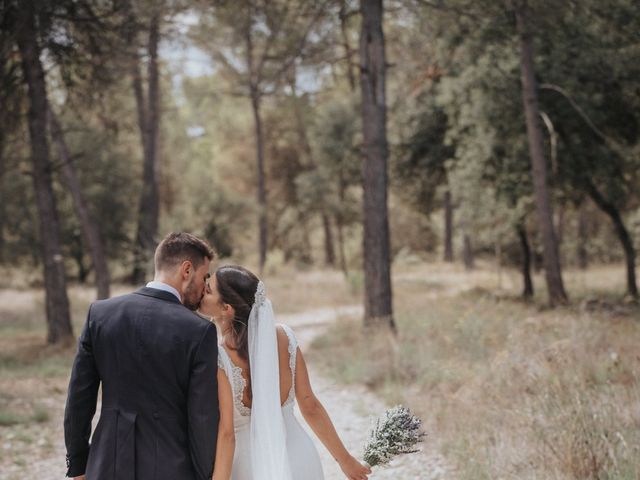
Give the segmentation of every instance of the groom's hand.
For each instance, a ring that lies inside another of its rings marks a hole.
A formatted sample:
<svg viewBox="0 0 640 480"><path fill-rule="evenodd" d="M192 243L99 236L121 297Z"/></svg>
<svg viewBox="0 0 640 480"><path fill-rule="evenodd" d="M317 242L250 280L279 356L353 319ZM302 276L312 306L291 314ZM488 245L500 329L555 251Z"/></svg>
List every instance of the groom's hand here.
<svg viewBox="0 0 640 480"><path fill-rule="evenodd" d="M73 477L73 480L86 480L85 477L85 475L80 475L82 476Z"/></svg>

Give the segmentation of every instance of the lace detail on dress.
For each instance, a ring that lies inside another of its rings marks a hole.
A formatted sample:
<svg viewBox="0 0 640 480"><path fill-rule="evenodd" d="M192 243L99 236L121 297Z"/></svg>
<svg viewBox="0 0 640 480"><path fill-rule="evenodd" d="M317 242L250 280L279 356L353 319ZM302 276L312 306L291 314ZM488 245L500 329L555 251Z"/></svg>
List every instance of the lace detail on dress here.
<svg viewBox="0 0 640 480"><path fill-rule="evenodd" d="M232 381L233 383L234 399L234 403L239 413L243 416L251 416L251 409L245 406L243 402L243 392L246 387L247 383L245 379L242 374L242 368L236 366L232 363L231 365L233 377Z"/></svg>
<svg viewBox="0 0 640 480"><path fill-rule="evenodd" d="M226 374L230 381L234 398L234 406L242 416L250 416L251 412L251 409L245 406L242 400L244 391L246 387L247 383L242 374L242 368L235 365L222 345L219 346L218 366L224 369ZM229 378L229 368L231 371L231 377ZM225 365L225 361L228 362L228 366ZM225 357L223 362L222 356Z"/></svg>
<svg viewBox="0 0 640 480"><path fill-rule="evenodd" d="M297 340L291 328L286 325L282 324L282 326L288 338L289 342L288 348L289 358L289 364L292 376L292 385L287 399L282 406L292 403L294 401L295 393L295 384L296 362L296 356L297 352L298 344Z"/></svg>

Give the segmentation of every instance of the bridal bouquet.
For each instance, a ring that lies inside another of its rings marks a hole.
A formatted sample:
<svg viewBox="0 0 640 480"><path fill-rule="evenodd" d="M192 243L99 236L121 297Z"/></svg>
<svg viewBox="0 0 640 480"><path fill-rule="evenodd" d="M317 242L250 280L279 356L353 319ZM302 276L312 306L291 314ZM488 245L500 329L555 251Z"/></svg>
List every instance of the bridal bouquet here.
<svg viewBox="0 0 640 480"><path fill-rule="evenodd" d="M397 455L416 452L415 446L427 435L421 431L421 420L412 414L408 408L399 405L387 411L381 418L377 419L374 427L369 434L369 439L364 448L364 461L371 467L387 464Z"/></svg>

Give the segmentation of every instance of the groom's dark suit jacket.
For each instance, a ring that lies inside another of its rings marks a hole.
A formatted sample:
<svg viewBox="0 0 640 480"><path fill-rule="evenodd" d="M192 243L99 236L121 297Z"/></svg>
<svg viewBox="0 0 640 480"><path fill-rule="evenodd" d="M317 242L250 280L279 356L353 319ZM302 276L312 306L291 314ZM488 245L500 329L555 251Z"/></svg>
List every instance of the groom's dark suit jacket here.
<svg viewBox="0 0 640 480"><path fill-rule="evenodd" d="M80 338L69 386L64 422L68 469L67 476L77 476L86 472L87 480L173 480L210 479L214 463L219 417L217 390L217 337L215 327L184 307L172 293L144 287L134 293L93 303L90 308L86 324ZM91 423L95 410L100 383L102 387L101 414L89 446Z"/></svg>

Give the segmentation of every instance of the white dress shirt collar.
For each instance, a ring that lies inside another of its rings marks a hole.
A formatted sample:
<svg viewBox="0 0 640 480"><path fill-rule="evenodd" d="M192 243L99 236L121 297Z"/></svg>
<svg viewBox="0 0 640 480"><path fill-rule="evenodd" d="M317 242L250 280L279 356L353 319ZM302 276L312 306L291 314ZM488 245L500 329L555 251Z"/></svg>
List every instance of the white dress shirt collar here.
<svg viewBox="0 0 640 480"><path fill-rule="evenodd" d="M151 281L146 284L146 287L164 291L171 293L176 296L182 304L182 299L177 289L174 288L174 287L163 282L155 281Z"/></svg>

